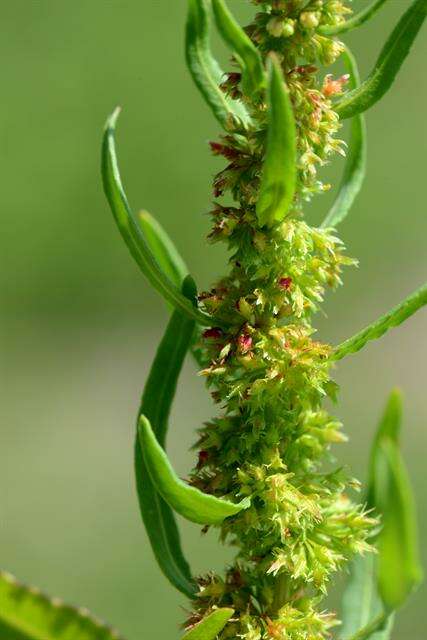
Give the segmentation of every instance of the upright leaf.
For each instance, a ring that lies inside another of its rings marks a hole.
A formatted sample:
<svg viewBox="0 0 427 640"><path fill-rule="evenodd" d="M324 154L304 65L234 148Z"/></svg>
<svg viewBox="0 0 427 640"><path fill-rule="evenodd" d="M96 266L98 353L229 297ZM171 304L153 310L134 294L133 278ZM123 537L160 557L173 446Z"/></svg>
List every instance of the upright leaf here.
<svg viewBox="0 0 427 640"><path fill-rule="evenodd" d="M366 80L356 89L345 95L334 107L341 119L352 117L370 108L385 94L392 84L416 37L423 23L427 13L427 0L414 0L411 4L394 29L382 50L374 68Z"/></svg>
<svg viewBox="0 0 427 640"><path fill-rule="evenodd" d="M138 215L138 220L148 245L159 265L176 287L181 287L185 277L189 274L189 270L170 237L153 215L146 211L141 211Z"/></svg>
<svg viewBox="0 0 427 640"><path fill-rule="evenodd" d="M330 211L321 226L324 228L337 226L348 214L362 186L365 177L366 169L366 126L363 114L357 114L351 119L350 134L347 156L344 172L337 197ZM360 84L360 80L356 61L351 53L348 49L343 52L343 57L346 68L350 76L350 86L353 90Z"/></svg>
<svg viewBox="0 0 427 640"><path fill-rule="evenodd" d="M393 611L400 607L422 580L422 572L418 555L418 547L415 505L409 480L399 449L391 439L382 439L378 444L374 470L375 476L375 501L379 511L382 515L382 527L378 540L379 559L378 578L379 592L387 611Z"/></svg>
<svg viewBox="0 0 427 640"><path fill-rule="evenodd" d="M0 640L121 640L118 632L108 627L101 621L92 616L87 610L82 608L78 609L65 604L57 598L51 599L36 589L27 587L17 582L15 578L6 572L0 572Z"/></svg>
<svg viewBox="0 0 427 640"><path fill-rule="evenodd" d="M319 28L319 32L323 35L336 35L348 32L362 25L375 15L387 0L375 0L359 12L346 21L336 25L324 25Z"/></svg>
<svg viewBox="0 0 427 640"><path fill-rule="evenodd" d="M158 493L152 482L142 455L137 434L135 444L135 474L140 510L155 557L163 573L175 587L189 597L193 597L196 590L188 564L183 555L179 534L175 518L169 506ZM144 413L150 420L159 443L164 447L169 415L182 365L193 336L195 321L176 310L170 320L163 338L159 346L144 389L138 419ZM188 278L183 285L183 293L194 302L195 288Z"/></svg>
<svg viewBox="0 0 427 640"><path fill-rule="evenodd" d="M102 161L102 173L105 192L118 227L132 255L143 273L155 289L171 304L201 324L208 326L217 325L219 321L213 322L212 318L194 307L171 281L159 266L142 232L141 228L133 217L122 186L116 155L114 138L116 122L120 111L117 108L107 121L103 142Z"/></svg>
<svg viewBox="0 0 427 640"><path fill-rule="evenodd" d="M243 90L249 95L256 94L261 90L265 83L265 78L263 65L261 56L257 49L232 15L225 3L224 0L212 0L215 19L218 30L225 42L232 50L242 69Z"/></svg>
<svg viewBox="0 0 427 640"><path fill-rule="evenodd" d="M213 611L193 627L185 633L182 640L214 640L223 629L235 611L230 608L220 608Z"/></svg>
<svg viewBox="0 0 427 640"><path fill-rule="evenodd" d="M296 128L292 105L280 65L272 58L269 63L268 104L268 123L267 146L257 207L257 215L260 225L270 225L283 219L291 206L295 192L296 182Z"/></svg>
<svg viewBox="0 0 427 640"><path fill-rule="evenodd" d="M186 58L188 67L195 83L216 118L225 129L229 129L234 123L239 122L246 124L250 123L250 118L246 110L241 102L228 98L220 88L220 84L224 77L224 73L213 56L210 48L209 35L208 0L189 0L188 15L186 29Z"/></svg>
<svg viewBox="0 0 427 640"><path fill-rule="evenodd" d="M220 499L202 492L179 479L172 467L166 454L156 438L148 419L142 415L139 421L139 438L144 460L154 486L166 502L178 513L190 521L204 525L208 524L217 525L222 523L225 518L232 516L249 507L250 501L247 497L237 504L224 499Z"/></svg>
<svg viewBox="0 0 427 640"><path fill-rule="evenodd" d="M369 341L379 338L389 330L394 327L398 326L422 307L427 304L427 285L424 285L405 300L385 315L352 337L348 339L336 347L331 357L335 360L340 360L349 354L357 352L363 348Z"/></svg>

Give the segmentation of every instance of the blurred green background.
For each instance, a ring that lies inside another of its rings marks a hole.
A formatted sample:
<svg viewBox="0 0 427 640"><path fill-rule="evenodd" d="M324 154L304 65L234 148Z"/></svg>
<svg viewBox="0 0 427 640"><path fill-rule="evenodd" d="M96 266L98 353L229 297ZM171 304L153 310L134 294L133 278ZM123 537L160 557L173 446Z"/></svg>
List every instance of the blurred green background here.
<svg viewBox="0 0 427 640"><path fill-rule="evenodd" d="M131 204L151 210L171 233L202 288L224 270L226 254L218 247L206 247L211 176L221 164L208 153L207 141L217 134L217 127L186 73L183 54L184 0L94 0L88 1L17 0L2 3L0 49L2 98L0 102L1 272L0 565L21 578L69 601L83 604L118 627L127 638L177 639L185 601L174 592L156 568L138 514L132 475L132 444L135 412L144 380L167 317L163 303L143 280L116 231L102 192L99 171L100 140L105 117L119 103L123 108L117 140L122 171ZM427 279L425 187L427 86L425 80L426 34L424 30L389 95L369 113L369 174L362 194L341 231L350 253L360 259L360 268L346 273L346 287L327 299L318 321L321 338L341 340L384 312ZM401 328L341 364L336 376L343 388L338 411L352 440L337 453L363 479L369 443L388 391L396 384L403 388L406 400L404 447L419 505L422 552L427 539L426 472L427 417L425 380L427 372L426 311L422 311ZM184 476L194 458L188 451L196 428L215 411L190 361L185 369L174 410L169 444L172 460ZM370 25L347 38L359 57L362 74L366 75L390 29L410 0L391 0ZM196 572L223 565L229 552L218 550L215 535L201 536L197 526L182 525L185 546ZM425 637L425 586L399 616L396 638L417 640ZM333 195L320 197L306 213L313 223L325 213ZM237 14L248 19L251 10L248 0L230 0ZM339 178L342 162L327 170L335 182Z"/></svg>

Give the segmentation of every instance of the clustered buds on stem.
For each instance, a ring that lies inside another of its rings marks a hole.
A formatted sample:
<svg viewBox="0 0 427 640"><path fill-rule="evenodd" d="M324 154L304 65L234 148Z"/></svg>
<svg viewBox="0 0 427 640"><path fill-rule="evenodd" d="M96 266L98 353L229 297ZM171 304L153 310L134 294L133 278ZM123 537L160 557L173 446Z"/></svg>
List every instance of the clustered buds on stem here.
<svg viewBox="0 0 427 640"><path fill-rule="evenodd" d="M330 445L345 441L340 423L321 406L326 398L334 399L337 388L330 376L330 347L313 339L312 316L322 302L325 289L339 286L342 266L356 263L345 255L343 245L331 229L314 228L302 220L302 204L328 187L318 179L317 170L336 152L343 154L343 144L336 136L341 124L330 99L344 91L348 76L320 78L316 64L327 65L334 63L344 49L339 41L317 34L318 25L339 23L349 10L340 0L255 2L260 10L245 31L265 60L273 53L280 64L293 107L297 133L297 188L290 211L280 223L260 226L256 211L267 136L266 104L263 97L246 92L239 73L230 72L220 87L228 97L241 99L252 119L248 126L236 121L219 141L210 143L213 154L225 157L228 164L214 179L214 198L230 193L236 204L227 206L215 201L210 241L225 241L231 253L229 274L199 298L207 313L224 320L224 328L208 328L201 337L205 366L202 372L222 413L200 430L198 463L191 482L207 494L230 497L251 496L251 506L223 523L220 536L238 549L236 558L224 577L212 573L201 578L192 624L213 607L231 606L236 612L220 638L321 640L336 623L334 616L324 612L322 602L331 575L354 555L370 550L368 536L375 522L347 493L356 485L340 468L325 471L324 460L331 460Z"/></svg>

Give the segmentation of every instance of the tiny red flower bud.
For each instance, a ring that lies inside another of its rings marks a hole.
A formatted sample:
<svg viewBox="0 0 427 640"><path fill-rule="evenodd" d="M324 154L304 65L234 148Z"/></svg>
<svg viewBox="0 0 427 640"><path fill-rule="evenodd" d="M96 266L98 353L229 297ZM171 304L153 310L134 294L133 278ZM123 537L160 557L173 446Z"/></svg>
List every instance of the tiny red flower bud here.
<svg viewBox="0 0 427 640"><path fill-rule="evenodd" d="M203 332L203 337L207 339L214 339L214 340L222 338L223 334L222 330L221 329L217 327L213 327L208 329Z"/></svg>
<svg viewBox="0 0 427 640"><path fill-rule="evenodd" d="M241 353L247 353L252 347L253 342L252 337L246 334L240 334L238 338L238 346Z"/></svg>
<svg viewBox="0 0 427 640"><path fill-rule="evenodd" d="M278 283L280 288L287 291L291 288L292 282L292 278L290 277L283 277L279 279Z"/></svg>
<svg viewBox="0 0 427 640"><path fill-rule="evenodd" d="M209 458L209 454L207 451L203 450L200 450L198 456L198 463L197 467L200 468L205 465L207 461Z"/></svg>

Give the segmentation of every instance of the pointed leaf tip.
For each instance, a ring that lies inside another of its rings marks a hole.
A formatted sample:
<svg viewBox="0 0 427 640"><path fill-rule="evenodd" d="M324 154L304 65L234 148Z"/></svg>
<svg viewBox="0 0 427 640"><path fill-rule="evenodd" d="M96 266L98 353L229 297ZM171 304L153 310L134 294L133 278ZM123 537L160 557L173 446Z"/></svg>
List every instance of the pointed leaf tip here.
<svg viewBox="0 0 427 640"><path fill-rule="evenodd" d="M256 209L260 225L271 225L282 220L290 209L294 197L296 185L296 155L297 151L296 138L296 128L292 105L280 65L275 58L271 57L269 61L268 86L268 126L266 152L261 180L260 191Z"/></svg>
<svg viewBox="0 0 427 640"><path fill-rule="evenodd" d="M223 629L235 611L230 608L219 608L221 609L216 609L206 616L192 628L188 630L182 638L182 640L214 640Z"/></svg>
<svg viewBox="0 0 427 640"><path fill-rule="evenodd" d="M144 460L155 488L167 503L178 513L190 521L200 524L220 525L225 518L233 516L250 506L250 501L247 497L238 504L206 494L180 480L173 469L165 452L158 442L146 417L143 414L140 418L138 428L139 438Z"/></svg>

